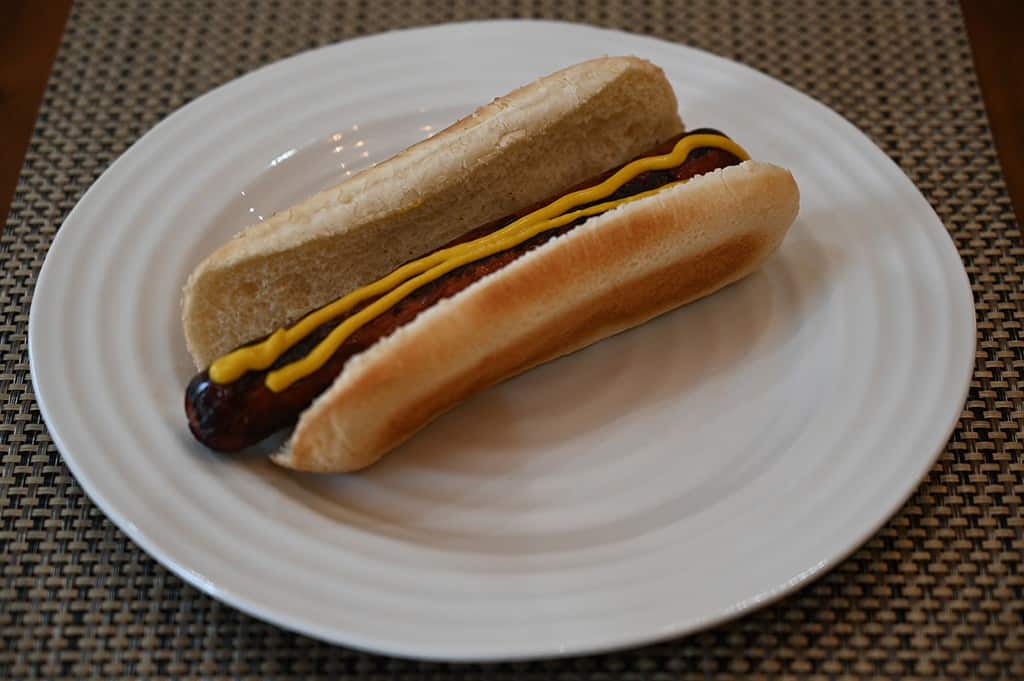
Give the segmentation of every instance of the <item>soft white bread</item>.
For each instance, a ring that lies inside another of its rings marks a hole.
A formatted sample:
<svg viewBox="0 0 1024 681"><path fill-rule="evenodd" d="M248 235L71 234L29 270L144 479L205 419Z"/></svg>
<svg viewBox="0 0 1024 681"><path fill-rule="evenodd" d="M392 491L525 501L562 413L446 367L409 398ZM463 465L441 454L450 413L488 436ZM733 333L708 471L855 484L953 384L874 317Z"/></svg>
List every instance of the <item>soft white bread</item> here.
<svg viewBox="0 0 1024 681"><path fill-rule="evenodd" d="M749 274L779 245L797 213L800 193L789 171L763 162L749 161L737 166L727 167L606 213L551 241L432 308L352 360L327 392L321 395L302 416L287 448L273 458L276 463L296 469L321 472L350 472L369 465L445 411L481 389L544 362L576 350L715 291Z"/></svg>
<svg viewBox="0 0 1024 681"><path fill-rule="evenodd" d="M205 259L191 275L183 291L183 324L187 346L198 368L204 368L224 353L267 334L306 313L479 226L518 211L625 162L682 131L675 94L660 68L632 56L591 60L549 75L490 103L440 133L363 172L245 230Z"/></svg>

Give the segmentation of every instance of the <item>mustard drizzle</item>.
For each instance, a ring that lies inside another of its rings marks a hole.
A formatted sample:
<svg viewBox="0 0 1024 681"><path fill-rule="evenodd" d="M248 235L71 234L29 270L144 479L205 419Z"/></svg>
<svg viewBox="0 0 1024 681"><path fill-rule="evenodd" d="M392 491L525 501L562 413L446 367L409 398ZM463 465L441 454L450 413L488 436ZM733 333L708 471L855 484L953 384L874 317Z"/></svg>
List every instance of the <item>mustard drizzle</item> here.
<svg viewBox="0 0 1024 681"><path fill-rule="evenodd" d="M563 226L579 218L592 216L652 195L682 182L671 183L647 192L573 211L576 207L597 201L612 194L628 181L645 172L674 168L682 164L694 149L710 147L726 150L744 161L750 157L737 143L721 135L697 134L683 137L668 154L639 159L628 164L599 184L570 193L492 233L475 240L445 248L406 264L380 279L312 312L290 327L279 329L261 342L240 348L215 360L208 369L211 380L221 384L233 382L249 371L267 369L284 353L319 327L373 297L380 297L341 323L307 355L267 374L265 383L272 392L279 392L323 366L352 333L390 308L417 289L462 266L516 246L540 233Z"/></svg>

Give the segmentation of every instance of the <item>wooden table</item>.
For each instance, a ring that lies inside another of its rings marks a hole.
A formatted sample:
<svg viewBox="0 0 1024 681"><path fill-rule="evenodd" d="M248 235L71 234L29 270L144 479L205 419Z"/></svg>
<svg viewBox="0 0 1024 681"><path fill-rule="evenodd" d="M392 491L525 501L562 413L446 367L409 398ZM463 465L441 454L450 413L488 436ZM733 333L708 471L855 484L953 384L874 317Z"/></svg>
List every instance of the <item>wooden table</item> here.
<svg viewBox="0 0 1024 681"><path fill-rule="evenodd" d="M6 219L39 106L72 0L3 0L0 4L0 101L0 213ZM961 0L978 75L1008 188L1019 223L1024 215L1024 87L1021 79L1024 72L1024 42L1021 38L1021 28L1024 24L1024 3L1019 0Z"/></svg>

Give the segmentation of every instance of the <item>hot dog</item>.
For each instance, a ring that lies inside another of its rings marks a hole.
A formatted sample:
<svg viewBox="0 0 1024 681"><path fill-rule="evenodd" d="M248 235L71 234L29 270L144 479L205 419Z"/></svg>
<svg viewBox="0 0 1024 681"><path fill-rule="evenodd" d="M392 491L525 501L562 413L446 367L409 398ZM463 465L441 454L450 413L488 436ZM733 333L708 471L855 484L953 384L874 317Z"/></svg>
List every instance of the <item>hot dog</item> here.
<svg viewBox="0 0 1024 681"><path fill-rule="evenodd" d="M233 452L299 421L288 446L272 458L281 465L312 471L352 471L370 464L442 412L482 388L712 292L748 274L777 247L798 210L798 190L788 170L747 159L747 153L724 134L706 129L683 133L671 88L658 68L635 58L607 58L579 64L525 86L409 150L242 233L198 267L185 287L183 320L189 347L201 371L186 389L186 411L191 432L210 448ZM390 182L401 183L412 175L426 183L402 192L391 187L392 205L381 202ZM417 165L441 157L434 176L423 175ZM580 157L580 164L565 163L566 154ZM297 261L306 265L293 280Z"/></svg>
<svg viewBox="0 0 1024 681"><path fill-rule="evenodd" d="M585 217L578 221L542 233L506 250L470 263L415 291L393 308L382 313L347 339L330 360L304 380L299 381L276 393L265 385L266 374L306 355L334 328L352 313L341 315L321 325L312 333L284 354L267 369L250 371L236 381L220 385L212 380L208 371L203 371L192 380L186 392L186 408L192 433L203 444L220 451L235 451L254 444L293 423L304 409L333 382L349 358L366 349L442 299L450 297L487 275L496 271L534 248L582 223ZM645 173L628 182L608 198L612 200L626 198L723 167L740 163L740 159L728 151L710 147L698 147L676 168ZM477 229L449 244L463 243L492 233L531 211L524 212ZM721 135L718 131L705 129L685 133L642 156L651 156L669 153L682 136L697 134ZM579 189L596 184L607 176L584 184Z"/></svg>

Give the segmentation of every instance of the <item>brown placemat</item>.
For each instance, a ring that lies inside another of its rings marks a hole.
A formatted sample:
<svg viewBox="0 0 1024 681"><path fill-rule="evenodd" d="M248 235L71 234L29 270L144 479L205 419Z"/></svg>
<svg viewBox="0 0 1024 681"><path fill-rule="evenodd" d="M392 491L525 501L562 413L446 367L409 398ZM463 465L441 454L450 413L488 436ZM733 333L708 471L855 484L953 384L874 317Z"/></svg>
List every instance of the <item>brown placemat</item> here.
<svg viewBox="0 0 1024 681"><path fill-rule="evenodd" d="M50 81L0 247L3 268L0 313L2 419L0 423L0 678L410 679L414 678L497 679L983 678L1024 679L1024 552L1022 409L1024 252L993 147L956 0L882 1L603 2L507 1L494 3L369 1L143 2L80 0L75 4ZM131 143L170 112L232 77L307 48L393 28L458 20L511 16L554 18L628 29L693 45L754 66L821 100L850 119L894 158L921 188L953 235L974 285L979 324L976 374L958 429L926 481L900 513L839 568L780 603L706 633L646 648L586 658L495 666L428 664L384 658L324 644L249 618L186 585L139 550L92 505L64 466L43 425L30 388L26 346L28 309L36 275L57 226L93 180Z"/></svg>

